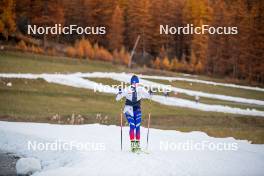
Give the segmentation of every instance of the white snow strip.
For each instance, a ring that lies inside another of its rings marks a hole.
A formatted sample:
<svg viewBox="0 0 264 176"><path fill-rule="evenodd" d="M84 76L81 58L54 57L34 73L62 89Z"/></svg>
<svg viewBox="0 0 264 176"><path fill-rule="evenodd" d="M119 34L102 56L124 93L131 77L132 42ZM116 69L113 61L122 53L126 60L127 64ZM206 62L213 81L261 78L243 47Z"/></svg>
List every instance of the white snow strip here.
<svg viewBox="0 0 264 176"><path fill-rule="evenodd" d="M42 77L48 82L56 83L59 84L66 85L74 87L90 89L94 90L94 88L98 88L97 91L107 93L117 93L117 89L112 88L112 87L100 84L93 81L88 80L83 78L70 75L65 76L65 75L54 76L52 75L46 75ZM101 90L99 89L100 87L101 89Z"/></svg>
<svg viewBox="0 0 264 176"><path fill-rule="evenodd" d="M34 79L41 78L47 81L47 82L70 86L80 88L84 88L94 90L94 87L100 87L101 91L100 92L116 94L118 90L105 85L101 84L82 78L83 77L98 77L105 78L105 77L114 79L120 81L129 82L130 77L131 76L123 73L122 74L108 74L88 73L84 74L80 73L72 74L67 75L61 74L40 74L36 75L30 74L0 74L0 77L13 78L19 78ZM184 107L205 111L219 112L237 114L253 116L264 116L264 112L253 109L249 109L233 108L228 106L218 105L212 105L200 103L197 103L193 101L181 99L180 98L168 97L167 99L163 99L166 97L158 96L153 96L153 100L161 104L173 106ZM145 84L150 84L149 81L141 80ZM154 83L150 85L158 84L159 83ZM108 76L110 75L113 77ZM165 85L160 85L163 86Z"/></svg>
<svg viewBox="0 0 264 176"><path fill-rule="evenodd" d="M186 95L192 96L196 96L209 98L222 100L236 102L241 103L245 103L259 105L264 105L264 101L260 100L243 98L239 97L228 96L224 95L207 93L199 91L196 91L184 89L180 88L172 87L172 91L179 93L188 94ZM96 72L92 73L78 73L74 74L75 76L86 77L104 78L108 78L128 83L130 82L130 79L132 74L122 73L107 73L99 72ZM163 84L141 79L141 84L143 84L147 86L158 87L162 87L166 88L168 86Z"/></svg>
<svg viewBox="0 0 264 176"><path fill-rule="evenodd" d="M141 78L152 79L162 80L173 81L182 81L198 83L206 84L210 85L219 86L229 87L243 89L251 90L260 91L264 92L264 89L259 87L254 87L238 85L234 84L226 83L222 83L210 81L201 80L197 79L186 78L178 77L174 77L158 76L142 75L140 75Z"/></svg>
<svg viewBox="0 0 264 176"><path fill-rule="evenodd" d="M218 94L206 93L205 92L189 90L180 88L172 87L172 91L185 94L191 96L196 96L208 98L217 99L222 100L235 102L242 103L246 103L251 104L260 105L264 106L264 101L260 100L252 99L237 97L222 95ZM146 85L151 86L152 85L159 87L165 86L164 84L156 83L154 82L141 79L141 82Z"/></svg>
<svg viewBox="0 0 264 176"><path fill-rule="evenodd" d="M33 123L11 122L4 122L0 121L0 150L15 153L24 157L32 157L41 160L42 170L33 174L33 176L56 176L60 175L69 176L75 176L86 175L93 176L97 175L108 176L115 176L120 175L135 176L133 175L144 176L150 175L157 176L163 175L194 176L231 175L236 176L263 175L264 171L264 145L256 145L244 140L236 140L233 138L218 138L210 137L206 134L202 132L194 132L186 133L169 130L150 129L149 148L150 154L134 154L129 151L130 146L128 132L128 127L123 127L123 151L120 151L120 127L95 124L85 125L61 125ZM44 150L28 148L28 143L45 144L55 143L62 140L65 145L70 143L82 145L92 144L96 145L101 144L103 150L96 150L96 147L91 150L78 150L74 148L67 150L56 148ZM146 138L147 128L141 127L141 145L144 149L146 145Z"/></svg>
<svg viewBox="0 0 264 176"><path fill-rule="evenodd" d="M254 114L256 116L264 116L264 112L253 109L247 109L235 108L227 106L221 105L210 105L202 103L197 103L193 101L177 98L171 97L167 97L155 95L156 96L152 96L152 100L160 103L166 105L182 107L201 110L204 111L219 112L235 114L239 114L248 115L250 116Z"/></svg>

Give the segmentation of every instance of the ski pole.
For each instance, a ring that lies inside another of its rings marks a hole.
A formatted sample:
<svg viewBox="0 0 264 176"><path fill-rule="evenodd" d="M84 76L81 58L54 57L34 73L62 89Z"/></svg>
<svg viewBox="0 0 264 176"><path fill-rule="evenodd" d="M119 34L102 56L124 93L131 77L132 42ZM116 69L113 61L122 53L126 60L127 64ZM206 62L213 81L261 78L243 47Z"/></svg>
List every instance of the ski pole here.
<svg viewBox="0 0 264 176"><path fill-rule="evenodd" d="M122 150L122 110L121 108L120 120L121 134L121 152Z"/></svg>
<svg viewBox="0 0 264 176"><path fill-rule="evenodd" d="M148 150L149 137L149 133L150 121L151 113L149 113L148 116L148 125L147 138L147 143L146 150Z"/></svg>

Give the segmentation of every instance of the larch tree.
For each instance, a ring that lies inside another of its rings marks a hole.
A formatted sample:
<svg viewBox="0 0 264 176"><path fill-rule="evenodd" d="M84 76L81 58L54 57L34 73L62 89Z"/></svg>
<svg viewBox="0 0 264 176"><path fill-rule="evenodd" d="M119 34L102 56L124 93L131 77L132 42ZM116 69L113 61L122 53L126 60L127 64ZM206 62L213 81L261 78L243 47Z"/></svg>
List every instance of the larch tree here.
<svg viewBox="0 0 264 176"><path fill-rule="evenodd" d="M123 45L124 25L123 13L120 7L117 5L113 13L109 27L108 37L109 43L109 49L113 51L114 50L116 49L119 50L121 49Z"/></svg>
<svg viewBox="0 0 264 176"><path fill-rule="evenodd" d="M15 13L14 9L15 7L15 0L1 0L0 3L0 32L8 41L8 36L12 34L16 30Z"/></svg>
<svg viewBox="0 0 264 176"><path fill-rule="evenodd" d="M195 26L210 25L211 22L212 10L209 5L209 1L205 0L198 1L192 0L188 0L187 2L186 0L185 8L186 8L184 12L186 14L185 16L186 24L192 24ZM207 63L208 49L209 34L193 34L191 40L189 44L190 49L187 56L191 57L193 53L196 58L196 65L199 61L200 62L204 65ZM190 58L187 60L189 61L192 59Z"/></svg>
<svg viewBox="0 0 264 176"><path fill-rule="evenodd" d="M138 35L140 35L140 40L138 48L138 50L141 50L143 54L150 51L150 45L151 21L151 17L149 11L150 7L150 3L149 0L138 0L140 1L129 0L129 5L127 11L127 29L128 41L128 45L130 49L132 48L136 40Z"/></svg>
<svg viewBox="0 0 264 176"><path fill-rule="evenodd" d="M53 26L56 24L64 24L64 11L62 6L63 5L59 3L59 0L51 0L47 1L37 0L35 1L33 1L32 8L33 8L32 12L31 23L32 24L45 27L52 26ZM45 49L46 47L46 41L48 37L52 38L54 36L43 34L43 45Z"/></svg>

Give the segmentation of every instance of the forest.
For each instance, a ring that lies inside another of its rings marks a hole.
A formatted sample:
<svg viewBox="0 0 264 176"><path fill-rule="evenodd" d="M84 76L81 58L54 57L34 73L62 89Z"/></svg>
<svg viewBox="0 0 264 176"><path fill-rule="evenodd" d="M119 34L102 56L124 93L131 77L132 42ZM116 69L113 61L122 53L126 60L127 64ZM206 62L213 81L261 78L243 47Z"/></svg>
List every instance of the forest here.
<svg viewBox="0 0 264 176"><path fill-rule="evenodd" d="M209 75L244 80L253 84L264 84L264 1L259 0L147 0L46 0L0 0L0 45L15 45L20 49L47 54L62 53L72 57L84 59L96 59L126 64L138 35L140 39L133 59L137 65L143 65L157 69ZM106 35L81 35L77 34L67 35L27 35L27 27L30 23L41 26L53 26L58 23L63 26L76 25L84 27L89 26L99 27L106 26ZM233 35L202 34L176 35L170 35L160 34L160 25L179 26L186 26L188 23L197 26L207 25L214 26L236 26L239 34ZM43 41L40 45L16 37L22 35L30 39L37 39ZM45 44L49 42L55 43L64 50L53 51L55 47Z"/></svg>

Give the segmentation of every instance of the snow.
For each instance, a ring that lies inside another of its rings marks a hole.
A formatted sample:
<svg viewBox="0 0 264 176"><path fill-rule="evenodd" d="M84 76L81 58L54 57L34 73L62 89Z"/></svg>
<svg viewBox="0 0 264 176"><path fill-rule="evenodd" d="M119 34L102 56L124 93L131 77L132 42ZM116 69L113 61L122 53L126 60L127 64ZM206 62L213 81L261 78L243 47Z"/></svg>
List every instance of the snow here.
<svg viewBox="0 0 264 176"><path fill-rule="evenodd" d="M9 87L12 87L12 83L10 82L9 81L6 85Z"/></svg>
<svg viewBox="0 0 264 176"><path fill-rule="evenodd" d="M153 95L152 100L160 103L166 105L172 106L185 107L199 110L211 112L221 112L225 113L238 114L252 116L264 116L264 112L253 109L247 109L235 108L223 105L210 105L202 103L198 103L193 101L177 98L171 97L158 96L154 96Z"/></svg>
<svg viewBox="0 0 264 176"><path fill-rule="evenodd" d="M17 161L16 166L16 171L18 175L29 175L34 173L38 171L41 171L41 165L39 160L35 158L21 158Z"/></svg>
<svg viewBox="0 0 264 176"><path fill-rule="evenodd" d="M192 96L196 96L210 98L228 101L232 101L235 102L253 104L260 105L264 105L264 101L252 99L250 99L238 97L229 96L216 94L207 93L199 91L196 91L185 89L180 88L172 87L172 91L185 94ZM96 72L92 73L76 73L75 76L83 77L102 78L108 78L128 83L130 82L130 77L131 79L132 74L122 73L107 73L99 72ZM166 85L159 83L142 79L140 79L141 84L148 86L157 87L162 87L166 88ZM145 77L142 75L140 75L140 77ZM153 76L154 78L156 77L154 76Z"/></svg>
<svg viewBox="0 0 264 176"><path fill-rule="evenodd" d="M259 105L264 105L264 101L260 100L252 99L237 97L223 95L207 93L199 91L196 91L184 89L180 88L172 87L172 91L185 94L191 96L197 96L201 97L217 99L226 101L230 101L234 102L243 103ZM145 80L141 80L143 84L147 85L151 86L149 85L160 87L165 85L161 84L150 81Z"/></svg>
<svg viewBox="0 0 264 176"><path fill-rule="evenodd" d="M41 78L45 80L50 83L54 83L64 85L80 88L84 88L94 90L95 87L100 88L99 92L115 94L119 91L115 88L109 87L109 86L94 82L95 81L88 80L90 78L107 78L128 83L129 83L131 78L132 74L124 73L117 73L109 72L111 73L101 72L94 72L92 73L85 73L63 74L4 74L0 74L0 77L13 78L17 78L34 79ZM152 97L152 100L161 104L171 106L185 107L203 111L219 112L236 114L252 116L260 116L264 117L264 112L262 111L247 108L247 109L236 108L223 105L213 105L201 103L197 103L193 101L172 97L166 97L155 95ZM260 105L264 105L264 101L252 99L243 98L239 97L234 97L223 95L213 94L190 90L173 87L172 86L172 90L176 93L184 93L188 95L194 96L204 97L223 100L236 102L240 103L244 103ZM166 87L166 85L145 80L141 79L141 83L148 86L157 87ZM87 77L88 79L83 79Z"/></svg>
<svg viewBox="0 0 264 176"><path fill-rule="evenodd" d="M123 146L124 150L120 152L120 127L95 124L85 125L61 125L33 123L11 122L4 122L0 121L0 150L12 152L25 157L32 157L41 161L42 166L42 170L33 174L35 176L46 176L68 175L72 176L83 175L136 175L142 176L149 175L157 176L162 175L176 175L180 176L185 175L207 176L214 175L232 175L236 176L261 175L264 173L264 145L256 145L244 140L236 140L233 138L218 138L210 137L206 134L201 132L194 132L186 133L169 130L150 129L150 143L149 147L150 154L141 154L139 155L129 152L128 127L123 127ZM87 143L104 143L103 150L92 151L72 149L74 150L28 150L28 141L42 143L52 142L60 140L64 143L77 142L81 144ZM232 147L226 148L223 150L216 150L212 147L206 147L202 149L193 149L187 146L194 146L203 143L209 144L212 146L220 146L224 144ZM146 145L146 135L147 129L142 127L141 145L144 149ZM186 146L176 148L175 145L180 146Z"/></svg>
<svg viewBox="0 0 264 176"><path fill-rule="evenodd" d="M153 76L145 75L141 75L141 78L152 79L162 80L175 81L182 81L198 83L206 84L210 85L219 86L229 87L243 89L259 91L264 91L264 89L259 87L254 87L238 85L225 83L221 83L210 81L201 80L197 79L186 78L178 77L174 77L158 76ZM184 76L188 76L190 75L186 75Z"/></svg>

